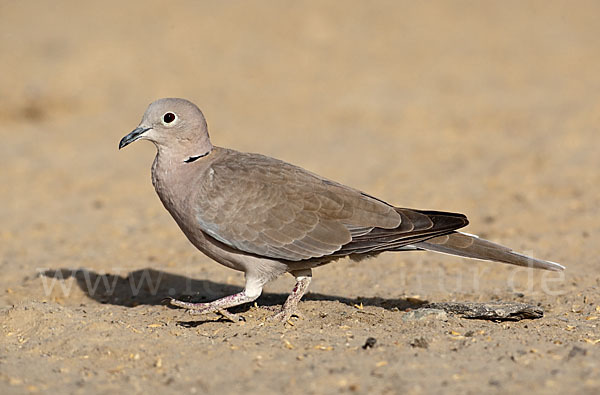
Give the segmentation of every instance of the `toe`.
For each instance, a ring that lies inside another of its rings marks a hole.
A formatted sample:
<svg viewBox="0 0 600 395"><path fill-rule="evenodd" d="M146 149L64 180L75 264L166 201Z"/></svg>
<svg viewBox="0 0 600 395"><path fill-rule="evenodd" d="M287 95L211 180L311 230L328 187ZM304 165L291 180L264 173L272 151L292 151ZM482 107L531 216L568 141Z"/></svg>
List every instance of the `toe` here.
<svg viewBox="0 0 600 395"><path fill-rule="evenodd" d="M290 309L281 309L281 311L273 315L268 319L271 321L276 321L284 323L288 322L291 318L293 316L295 316L299 318L302 318L301 314L295 308L294 310Z"/></svg>
<svg viewBox="0 0 600 395"><path fill-rule="evenodd" d="M225 318L229 319L230 321L235 322L245 321L245 319L241 316L237 314L232 313L224 309L219 310L217 312Z"/></svg>

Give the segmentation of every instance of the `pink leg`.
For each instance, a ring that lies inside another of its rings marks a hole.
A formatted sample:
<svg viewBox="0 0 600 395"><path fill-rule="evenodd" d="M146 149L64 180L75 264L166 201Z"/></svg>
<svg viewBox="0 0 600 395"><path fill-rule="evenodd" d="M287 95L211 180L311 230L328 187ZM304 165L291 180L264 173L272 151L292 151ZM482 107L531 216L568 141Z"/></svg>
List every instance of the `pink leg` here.
<svg viewBox="0 0 600 395"><path fill-rule="evenodd" d="M174 299L170 299L170 304L176 306L184 308L188 310L190 314L196 315L205 314L213 312L218 312L227 318L233 321L239 321L240 317L235 314L229 312L225 309L236 306L256 300L261 294L263 284L255 279L247 277L245 289L241 292L221 298L211 302L205 303L194 303L186 302Z"/></svg>
<svg viewBox="0 0 600 395"><path fill-rule="evenodd" d="M296 278L296 284L291 293L285 302L280 312L271 317L272 320L277 320L283 322L287 322L291 317L293 315L300 317L300 314L298 310L298 304L299 302L306 292L310 284L312 277L312 272L310 268L305 270L291 272Z"/></svg>

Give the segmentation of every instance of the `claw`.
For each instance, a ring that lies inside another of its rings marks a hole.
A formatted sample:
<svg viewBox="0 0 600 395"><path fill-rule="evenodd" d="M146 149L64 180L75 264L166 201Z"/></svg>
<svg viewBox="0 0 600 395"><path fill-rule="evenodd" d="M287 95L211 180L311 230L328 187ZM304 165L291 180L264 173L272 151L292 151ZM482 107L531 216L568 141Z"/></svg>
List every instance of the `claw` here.
<svg viewBox="0 0 600 395"><path fill-rule="evenodd" d="M268 320L273 322L277 321L283 323L289 323L292 316L295 316L299 318L303 318L299 311L296 308L292 309L286 309L284 306L279 312L269 317Z"/></svg>
<svg viewBox="0 0 600 395"><path fill-rule="evenodd" d="M232 313L224 309L220 309L222 310L218 310L217 313L221 314L224 318L228 319L233 322L236 322L245 321L245 319L244 317L237 314Z"/></svg>

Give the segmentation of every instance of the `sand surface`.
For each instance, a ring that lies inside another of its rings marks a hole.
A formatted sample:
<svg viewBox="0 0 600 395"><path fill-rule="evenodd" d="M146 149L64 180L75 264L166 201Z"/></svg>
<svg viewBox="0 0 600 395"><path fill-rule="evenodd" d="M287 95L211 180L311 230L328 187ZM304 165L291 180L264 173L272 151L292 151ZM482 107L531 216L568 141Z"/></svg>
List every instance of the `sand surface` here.
<svg viewBox="0 0 600 395"><path fill-rule="evenodd" d="M598 393L600 389L600 268L598 242L600 235L600 4L596 2L501 1L379 2L291 2L1 1L0 6L0 273L0 394L38 393L355 393ZM309 294L300 305L305 317L285 326L265 322L271 312L260 306L281 305L294 283L290 275L268 284L257 305L236 309L247 321L233 324L214 314L198 318L160 304L166 295L209 300L240 290L244 276L209 260L190 245L158 200L148 177L155 147L143 141L118 152L118 139L136 127L148 103L164 96L186 97L204 109L214 144L271 155L365 191L400 206L463 212L472 220L467 231L569 267L562 275L427 253L391 253L360 263L344 260L315 270ZM494 322L418 312L422 302L525 302L545 309L544 318L514 322ZM369 336L377 340L371 348L362 349Z"/></svg>

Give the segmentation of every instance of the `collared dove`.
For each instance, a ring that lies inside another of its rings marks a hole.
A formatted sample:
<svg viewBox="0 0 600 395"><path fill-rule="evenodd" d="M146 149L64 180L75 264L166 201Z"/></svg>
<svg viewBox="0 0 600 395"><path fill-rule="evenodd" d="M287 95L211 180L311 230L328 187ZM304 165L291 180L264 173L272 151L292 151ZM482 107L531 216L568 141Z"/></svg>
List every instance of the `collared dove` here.
<svg viewBox="0 0 600 395"><path fill-rule="evenodd" d="M327 179L285 162L270 157L213 146L210 141L205 118L197 106L185 99L167 98L158 100L149 105L138 127L120 141L119 149L139 139L148 139L156 145L157 153L152 168L152 182L163 204L192 244L209 257L226 266L245 273L245 287L243 291L208 303L191 303L172 299L171 304L187 309L193 314L220 312L234 321L237 317L224 309L253 301L259 297L265 284L287 271L296 277L296 285L275 318L286 321L293 315L298 315L297 305L309 286L314 268L347 256L358 260L387 251L427 250L465 257L557 271L565 268L556 263L531 258L476 236L456 231L469 223L465 215L455 213L399 208L358 190Z"/></svg>

